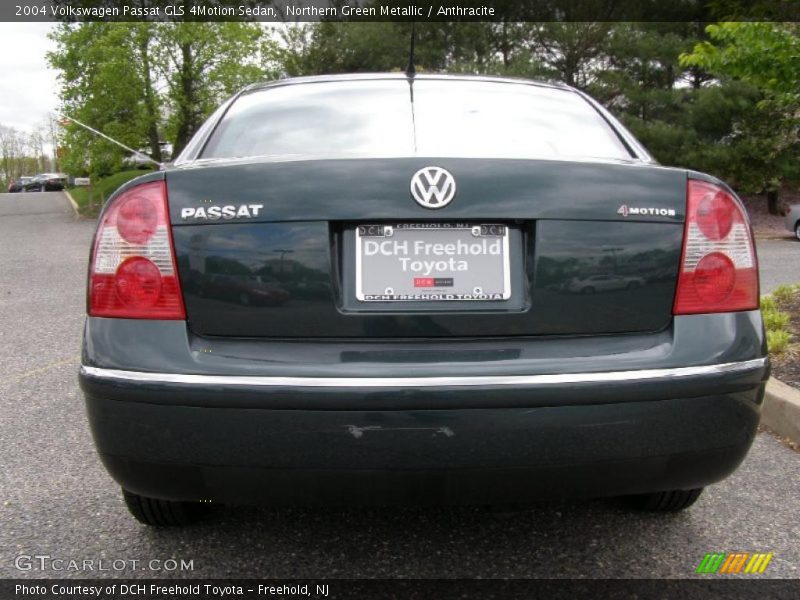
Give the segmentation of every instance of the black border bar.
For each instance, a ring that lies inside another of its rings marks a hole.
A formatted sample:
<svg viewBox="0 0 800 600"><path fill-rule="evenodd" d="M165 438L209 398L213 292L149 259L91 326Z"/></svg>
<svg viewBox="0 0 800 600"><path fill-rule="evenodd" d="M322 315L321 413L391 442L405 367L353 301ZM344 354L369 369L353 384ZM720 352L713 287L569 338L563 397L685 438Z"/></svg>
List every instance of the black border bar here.
<svg viewBox="0 0 800 600"><path fill-rule="evenodd" d="M758 0L754 2L742 0L4 0L0 5L0 21L8 22L157 21L252 21L275 22L354 21L401 21L431 22L474 21L495 22L536 21L540 22L621 21L700 22L757 20L764 21L800 21L800 0Z"/></svg>

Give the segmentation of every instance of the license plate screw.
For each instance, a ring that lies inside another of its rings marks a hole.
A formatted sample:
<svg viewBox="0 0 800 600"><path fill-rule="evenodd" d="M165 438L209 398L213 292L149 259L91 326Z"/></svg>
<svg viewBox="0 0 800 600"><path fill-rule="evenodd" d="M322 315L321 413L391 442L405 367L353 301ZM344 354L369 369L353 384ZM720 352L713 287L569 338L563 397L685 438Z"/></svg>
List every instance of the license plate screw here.
<svg viewBox="0 0 800 600"><path fill-rule="evenodd" d="M384 229L384 236L386 237L390 237L394 234L393 229L391 226L385 226Z"/></svg>
<svg viewBox="0 0 800 600"><path fill-rule="evenodd" d="M471 230L474 237L480 237L482 232L481 231L481 227L479 226L473 226Z"/></svg>
<svg viewBox="0 0 800 600"><path fill-rule="evenodd" d="M391 287L387 287L385 290L385 295L394 295L394 289Z"/></svg>
<svg viewBox="0 0 800 600"><path fill-rule="evenodd" d="M483 291L481 287L475 287L473 291L474 294L479 295L483 293Z"/></svg>

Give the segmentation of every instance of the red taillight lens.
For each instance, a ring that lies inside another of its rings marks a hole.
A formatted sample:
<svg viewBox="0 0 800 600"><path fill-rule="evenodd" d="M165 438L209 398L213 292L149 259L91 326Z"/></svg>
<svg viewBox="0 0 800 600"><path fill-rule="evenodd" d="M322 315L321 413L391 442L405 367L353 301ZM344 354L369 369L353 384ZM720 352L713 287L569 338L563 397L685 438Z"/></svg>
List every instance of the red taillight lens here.
<svg viewBox="0 0 800 600"><path fill-rule="evenodd" d="M736 270L734 264L726 255L718 252L705 255L697 264L694 274L694 285L700 299L711 304L723 301L729 296L734 287L736 280Z"/></svg>
<svg viewBox="0 0 800 600"><path fill-rule="evenodd" d="M700 200L696 210L696 223L703 235L711 240L721 240L728 236L732 228L735 210L734 204L726 194L721 191L715 194L708 193Z"/></svg>
<svg viewBox="0 0 800 600"><path fill-rule="evenodd" d="M155 305L161 292L162 282L161 274L157 266L148 259L141 257L132 257L125 260L117 269L115 282L117 295L126 305L138 308L148 308Z"/></svg>
<svg viewBox="0 0 800 600"><path fill-rule="evenodd" d="M133 187L116 198L104 214L96 234L89 277L88 311L90 316L150 319L185 319L185 310L178 280L168 216L166 189L165 182L150 182Z"/></svg>
<svg viewBox="0 0 800 600"><path fill-rule="evenodd" d="M690 180L688 184L687 211L683 252L673 313L677 315L753 310L758 308L758 278L756 258L748 221L744 209L737 199L721 187L705 181Z"/></svg>
<svg viewBox="0 0 800 600"><path fill-rule="evenodd" d="M117 228L120 235L126 240L134 244L145 244L155 233L158 222L157 210L150 198L140 195L133 195L120 204L117 217Z"/></svg>

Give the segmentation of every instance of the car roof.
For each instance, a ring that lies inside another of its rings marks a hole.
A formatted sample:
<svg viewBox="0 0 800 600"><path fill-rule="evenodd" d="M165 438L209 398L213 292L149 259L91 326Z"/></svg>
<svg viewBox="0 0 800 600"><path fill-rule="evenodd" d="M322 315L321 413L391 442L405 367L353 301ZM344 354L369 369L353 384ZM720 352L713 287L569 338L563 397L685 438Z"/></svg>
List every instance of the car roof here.
<svg viewBox="0 0 800 600"><path fill-rule="evenodd" d="M397 80L409 81L426 80L453 81L473 81L530 85L574 91L572 87L560 82L544 80L534 80L522 78L480 75L433 73L419 73L411 77L404 73L395 72L393 73L366 73L334 74L298 77L289 77L251 84L242 90L243 93L263 89L281 86L314 83L352 81Z"/></svg>

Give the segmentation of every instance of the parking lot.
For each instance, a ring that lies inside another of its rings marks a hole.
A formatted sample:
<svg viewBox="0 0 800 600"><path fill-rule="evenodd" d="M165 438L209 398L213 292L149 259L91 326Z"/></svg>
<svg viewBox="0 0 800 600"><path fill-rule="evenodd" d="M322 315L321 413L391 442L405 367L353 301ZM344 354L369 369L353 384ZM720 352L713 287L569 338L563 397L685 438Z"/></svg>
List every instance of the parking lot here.
<svg viewBox="0 0 800 600"><path fill-rule="evenodd" d="M93 449L76 380L84 309L85 269L94 222L76 219L63 193L0 195L0 340L0 438L4 444L0 470L0 566L1 577L90 577L98 573L15 568L19 555L44 555L67 560L124 560L125 568L103 572L102 576L147 577L239 577L294 578L405 577L413 578L622 577L676 578L691 577L706 552L773 552L775 557L763 577L800 577L800 524L796 509L800 491L800 456L769 433L760 433L745 463L731 478L709 488L699 502L686 513L667 515L630 513L620 502L608 500L540 504L530 508L344 509L279 509L245 508L214 511L204 523L184 530L156 530L140 525L128 515L116 486L101 467ZM759 243L760 262L769 279L762 287L766 290L785 281L800 281L800 243L788 240ZM191 569L176 571L162 568L167 559L191 561Z"/></svg>

